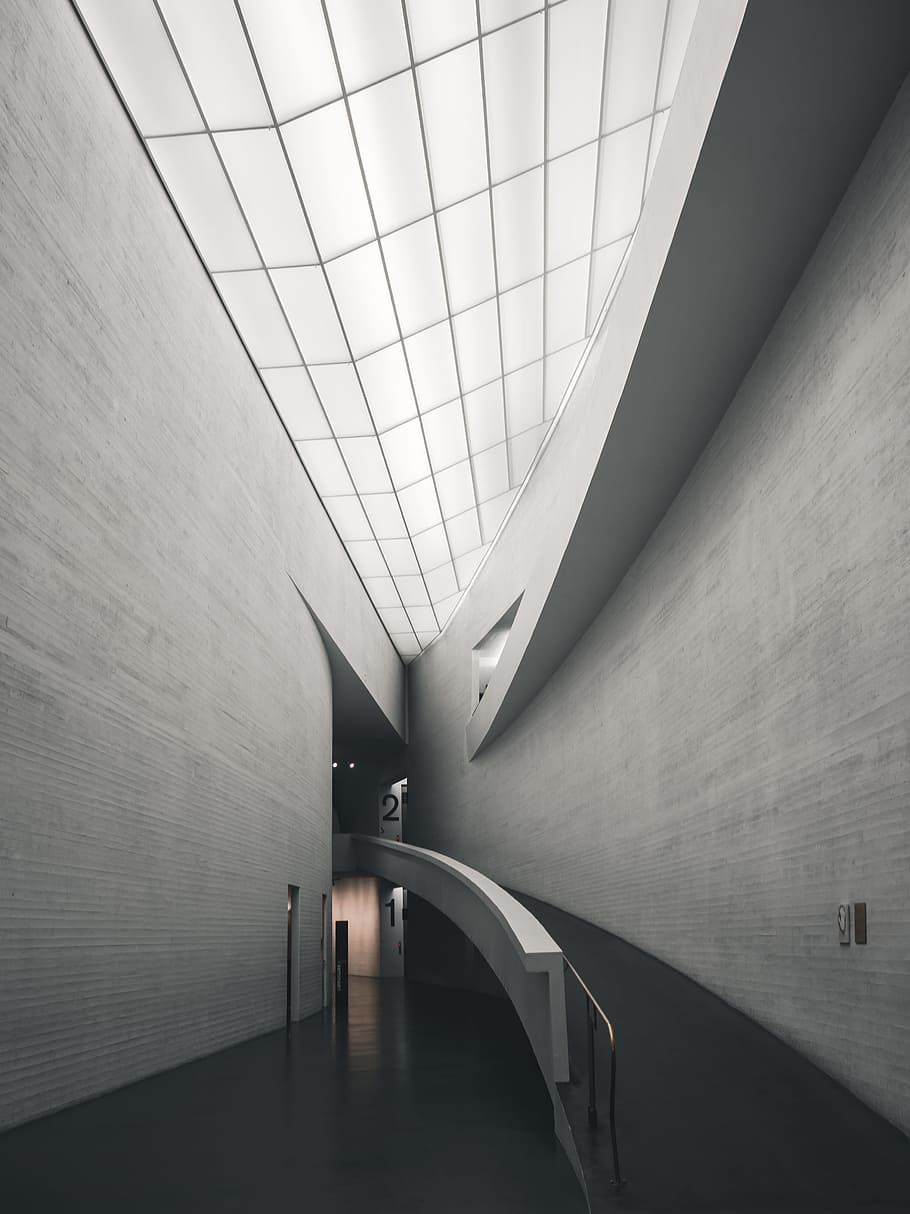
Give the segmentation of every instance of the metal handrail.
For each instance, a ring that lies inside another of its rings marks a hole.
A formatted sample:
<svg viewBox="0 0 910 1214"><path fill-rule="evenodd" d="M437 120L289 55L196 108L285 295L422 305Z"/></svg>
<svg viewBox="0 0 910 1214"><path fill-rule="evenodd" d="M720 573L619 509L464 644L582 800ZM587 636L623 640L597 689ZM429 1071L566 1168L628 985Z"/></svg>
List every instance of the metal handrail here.
<svg viewBox="0 0 910 1214"><path fill-rule="evenodd" d="M586 1005L589 1097L588 1110L588 1121L591 1128L596 1128L598 1121L596 1097L596 1074L594 1044L594 1035L597 1025L595 1013L600 1016L607 1028L609 1038L611 1058L609 1108L609 1119L614 1173L613 1184L618 1189L624 1187L626 1183L621 1174L615 1120L616 1064L615 1034L611 1022L578 972L563 954L564 964L576 979L585 995Z"/></svg>

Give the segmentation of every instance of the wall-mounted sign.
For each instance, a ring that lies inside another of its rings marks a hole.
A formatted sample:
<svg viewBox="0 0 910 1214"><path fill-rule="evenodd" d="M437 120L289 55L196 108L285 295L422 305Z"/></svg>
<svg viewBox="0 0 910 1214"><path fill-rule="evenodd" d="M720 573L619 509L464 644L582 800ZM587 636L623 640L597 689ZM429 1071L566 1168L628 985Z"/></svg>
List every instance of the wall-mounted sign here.
<svg viewBox="0 0 910 1214"><path fill-rule="evenodd" d="M851 924L850 905L847 903L840 903L837 909L837 926L839 942L842 945L849 945L851 941L851 937L850 928Z"/></svg>
<svg viewBox="0 0 910 1214"><path fill-rule="evenodd" d="M404 891L402 887L394 887L386 882L379 882L380 908L381 978L399 978L404 976Z"/></svg>
<svg viewBox="0 0 910 1214"><path fill-rule="evenodd" d="M398 841L403 839L403 826L407 803L407 781L400 781L380 791L378 831L380 836Z"/></svg>

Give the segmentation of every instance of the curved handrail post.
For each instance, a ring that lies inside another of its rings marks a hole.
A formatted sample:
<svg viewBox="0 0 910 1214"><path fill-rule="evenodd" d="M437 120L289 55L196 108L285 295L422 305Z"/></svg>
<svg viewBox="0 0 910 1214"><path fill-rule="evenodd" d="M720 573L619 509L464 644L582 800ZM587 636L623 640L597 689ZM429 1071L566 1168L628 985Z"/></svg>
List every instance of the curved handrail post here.
<svg viewBox="0 0 910 1214"><path fill-rule="evenodd" d="M598 1016L603 1020L608 1031L611 1061L610 1067L609 1120L613 1166L613 1186L618 1190L624 1188L627 1182L622 1176L620 1166L615 1116L616 1080L616 1047L614 1030L611 1022L571 962L564 956L564 965L576 979L585 997L585 1010L588 1062L588 1082L589 1088L588 1121L590 1128L597 1128L598 1121L596 1090L596 1067L594 1041Z"/></svg>

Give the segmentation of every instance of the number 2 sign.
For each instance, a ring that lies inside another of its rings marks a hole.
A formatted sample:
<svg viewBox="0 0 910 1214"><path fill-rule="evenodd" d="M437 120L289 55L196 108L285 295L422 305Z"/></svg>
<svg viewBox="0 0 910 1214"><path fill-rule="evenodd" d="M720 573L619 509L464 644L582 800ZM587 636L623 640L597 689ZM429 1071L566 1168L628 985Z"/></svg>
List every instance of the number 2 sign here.
<svg viewBox="0 0 910 1214"><path fill-rule="evenodd" d="M399 782L380 794L379 817L379 835L400 841L402 832L402 809L406 796L406 786L405 782Z"/></svg>

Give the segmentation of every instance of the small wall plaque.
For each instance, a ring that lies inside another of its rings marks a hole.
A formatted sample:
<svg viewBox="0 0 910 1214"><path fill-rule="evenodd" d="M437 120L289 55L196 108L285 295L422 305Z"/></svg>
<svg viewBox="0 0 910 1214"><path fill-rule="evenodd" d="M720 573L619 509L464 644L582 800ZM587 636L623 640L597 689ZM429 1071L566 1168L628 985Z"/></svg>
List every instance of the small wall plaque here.
<svg viewBox="0 0 910 1214"><path fill-rule="evenodd" d="M854 940L857 945L863 945L867 944L867 925L866 902L858 902L853 904L853 916Z"/></svg>
<svg viewBox="0 0 910 1214"><path fill-rule="evenodd" d="M850 905L846 903L840 903L837 909L837 924L839 943L842 945L850 945Z"/></svg>

